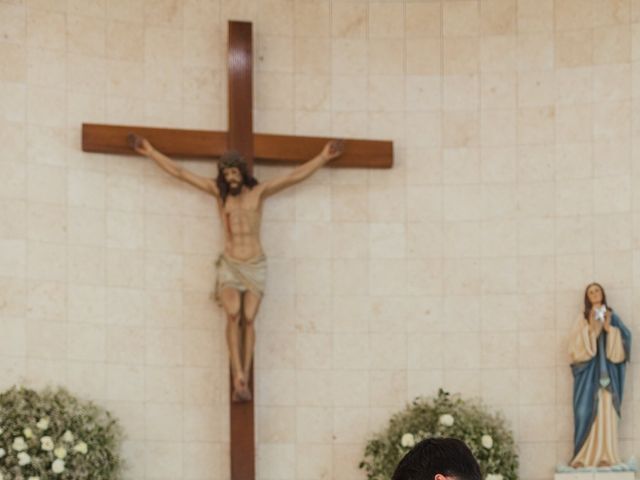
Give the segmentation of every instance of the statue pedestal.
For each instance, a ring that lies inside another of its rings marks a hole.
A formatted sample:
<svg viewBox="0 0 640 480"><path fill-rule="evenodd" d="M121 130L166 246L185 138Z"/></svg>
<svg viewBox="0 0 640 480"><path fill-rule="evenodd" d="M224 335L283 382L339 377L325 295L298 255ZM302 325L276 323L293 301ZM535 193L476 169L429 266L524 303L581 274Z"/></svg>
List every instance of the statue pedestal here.
<svg viewBox="0 0 640 480"><path fill-rule="evenodd" d="M583 471L569 472L555 473L554 480L635 480L635 475L633 471L597 471Z"/></svg>

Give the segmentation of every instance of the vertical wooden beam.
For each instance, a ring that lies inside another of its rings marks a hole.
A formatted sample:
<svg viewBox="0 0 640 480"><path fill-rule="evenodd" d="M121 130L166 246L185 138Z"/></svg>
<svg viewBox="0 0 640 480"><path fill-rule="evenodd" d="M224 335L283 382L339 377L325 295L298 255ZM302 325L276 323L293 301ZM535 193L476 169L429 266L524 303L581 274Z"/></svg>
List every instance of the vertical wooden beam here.
<svg viewBox="0 0 640 480"><path fill-rule="evenodd" d="M229 148L237 150L245 156L251 167L253 166L253 128L252 105L252 23L229 21L228 73L228 136Z"/></svg>
<svg viewBox="0 0 640 480"><path fill-rule="evenodd" d="M251 172L253 165L253 130L252 107L252 23L229 21L228 44L228 148L237 150L247 159ZM254 406L253 401L240 403L235 403L230 401L231 480L255 480L255 449ZM254 393L253 370L252 366L251 373L250 389Z"/></svg>

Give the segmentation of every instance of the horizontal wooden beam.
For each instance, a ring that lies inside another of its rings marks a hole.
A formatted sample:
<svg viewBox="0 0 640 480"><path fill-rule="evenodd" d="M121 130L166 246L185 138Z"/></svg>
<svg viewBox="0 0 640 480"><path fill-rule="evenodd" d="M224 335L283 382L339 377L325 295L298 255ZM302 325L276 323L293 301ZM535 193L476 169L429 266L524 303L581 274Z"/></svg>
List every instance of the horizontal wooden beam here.
<svg viewBox="0 0 640 480"><path fill-rule="evenodd" d="M227 132L206 131L160 128L154 128L134 126L119 126L92 124L82 124L82 151L116 154L134 154L127 141L127 134L135 133L146 138L160 151L167 155L177 157L210 158L217 152L223 153L227 144Z"/></svg>
<svg viewBox="0 0 640 480"><path fill-rule="evenodd" d="M310 159L317 155L331 138L325 137L313 137L260 134L254 134L254 141L255 157L265 163L300 163ZM380 168L391 168L393 164L393 143L389 141L354 139L345 139L344 153L337 159L328 165L335 167Z"/></svg>
<svg viewBox="0 0 640 480"><path fill-rule="evenodd" d="M127 134L136 133L146 138L160 151L171 157L208 158L220 156L227 148L227 132L126 126L117 126L93 124L83 124L82 133L82 151L117 154L133 154L127 143ZM254 153L256 161L263 163L294 164L303 162L317 155L330 137L310 137L264 134L254 134ZM354 139L345 139L345 153L330 165L335 167L368 168L391 168L393 164L393 143L389 141Z"/></svg>

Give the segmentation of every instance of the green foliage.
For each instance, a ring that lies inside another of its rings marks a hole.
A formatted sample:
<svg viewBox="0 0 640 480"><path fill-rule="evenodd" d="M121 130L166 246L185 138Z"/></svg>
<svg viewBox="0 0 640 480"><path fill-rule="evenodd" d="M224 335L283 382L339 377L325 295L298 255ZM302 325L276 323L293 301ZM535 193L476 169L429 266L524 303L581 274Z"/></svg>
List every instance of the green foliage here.
<svg viewBox="0 0 640 480"><path fill-rule="evenodd" d="M13 387L0 395L0 480L27 480L31 478L65 480L87 479L98 480L117 480L121 478L122 462L119 454L122 431L116 419L107 411L91 402L81 402L64 389L36 391L19 387Z"/></svg>
<svg viewBox="0 0 640 480"><path fill-rule="evenodd" d="M412 444L426 438L439 437L452 437L464 441L469 447L479 463L484 477L491 475L490 480L517 480L518 474L518 459L512 433L508 428L505 419L499 414L492 414L480 402L463 400L440 389L437 396L433 398L418 398L403 411L396 414L392 417L386 430L374 436L366 445L364 459L360 464L360 468L365 470L369 480L389 480L401 458L411 449ZM491 441L486 436L491 436ZM485 443L483 447L483 435Z"/></svg>

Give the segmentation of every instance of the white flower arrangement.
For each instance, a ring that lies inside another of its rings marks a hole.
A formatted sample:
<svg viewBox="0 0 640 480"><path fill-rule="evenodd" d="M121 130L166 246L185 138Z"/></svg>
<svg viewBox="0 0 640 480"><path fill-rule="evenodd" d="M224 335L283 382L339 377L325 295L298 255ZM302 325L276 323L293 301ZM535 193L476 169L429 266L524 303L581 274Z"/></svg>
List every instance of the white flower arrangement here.
<svg viewBox="0 0 640 480"><path fill-rule="evenodd" d="M402 436L401 441L401 446L404 447L412 448L415 444L415 438L413 434L411 433L406 433Z"/></svg>
<svg viewBox="0 0 640 480"><path fill-rule="evenodd" d="M439 418L439 423L444 426L448 427L453 426L454 422L455 422L454 418L451 414L445 413L447 414L442 414Z"/></svg>
<svg viewBox="0 0 640 480"><path fill-rule="evenodd" d="M122 461L118 455L122 432L117 422L110 413L90 402L81 402L63 389L38 391L16 387L0 393L0 469L0 480L19 479L33 480L50 479L78 480L83 479L120 480L122 471Z"/></svg>
<svg viewBox="0 0 640 480"><path fill-rule="evenodd" d="M65 464L64 460L60 459L56 459L52 464L52 471L57 474L58 474L62 473L65 469Z"/></svg>
<svg viewBox="0 0 640 480"><path fill-rule="evenodd" d="M54 449L54 454L56 458L62 459L66 458L67 454L67 450L63 447L58 447Z"/></svg>
<svg viewBox="0 0 640 480"><path fill-rule="evenodd" d="M418 398L404 410L392 416L387 429L377 434L367 443L360 468L365 470L368 480L388 480L403 456L422 440L435 437L451 437L459 439L466 443L478 461L485 480L518 480L518 458L513 437L502 415L490 413L479 401L469 401L440 390L437 396L429 398Z"/></svg>
<svg viewBox="0 0 640 480"><path fill-rule="evenodd" d="M48 429L49 425L49 419L47 418L43 418L39 420L36 425L38 429L44 431Z"/></svg>
<svg viewBox="0 0 640 480"><path fill-rule="evenodd" d="M22 466L27 465L31 463L31 458L29 454L25 452L19 452L17 455L18 460L18 464Z"/></svg>
<svg viewBox="0 0 640 480"><path fill-rule="evenodd" d="M11 448L15 451L19 452L27 449L27 445L24 439L24 437L20 436L14 438Z"/></svg>
<svg viewBox="0 0 640 480"><path fill-rule="evenodd" d="M43 436L40 440L41 445L41 449L44 451L50 451L54 450L54 443L50 436Z"/></svg>
<svg viewBox="0 0 640 480"><path fill-rule="evenodd" d="M88 452L88 448L86 443L81 441L73 447L73 451L76 452L83 454L85 454Z"/></svg>

